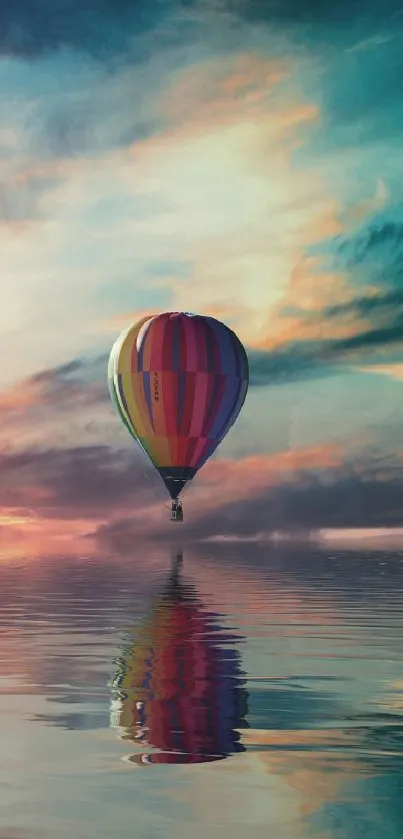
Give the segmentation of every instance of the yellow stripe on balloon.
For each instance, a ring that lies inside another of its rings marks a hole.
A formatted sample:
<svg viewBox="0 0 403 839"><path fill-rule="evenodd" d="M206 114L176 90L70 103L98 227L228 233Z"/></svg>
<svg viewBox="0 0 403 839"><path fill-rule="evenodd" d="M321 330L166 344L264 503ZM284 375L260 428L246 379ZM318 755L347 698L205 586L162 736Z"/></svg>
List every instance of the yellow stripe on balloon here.
<svg viewBox="0 0 403 839"><path fill-rule="evenodd" d="M143 390L139 381L141 374L138 373L136 366L132 361L132 356L137 353L136 343L138 334L144 324L150 318L144 318L128 329L119 348L117 356L117 373L121 378L123 391L127 406L126 414L128 414L130 424L135 430L137 437L146 437L152 433L152 426L149 420L148 415L144 401L141 397Z"/></svg>
<svg viewBox="0 0 403 839"><path fill-rule="evenodd" d="M151 439L146 439L144 444L149 452L156 467L165 466L169 464L169 441L167 437L159 437L155 436Z"/></svg>
<svg viewBox="0 0 403 839"><path fill-rule="evenodd" d="M151 425L146 423L138 395L133 385L133 378L137 379L139 374L133 374L130 369L124 368L119 363L119 375L121 379L122 388L130 420L136 430L137 436L141 437L146 436L151 432Z"/></svg>
<svg viewBox="0 0 403 839"><path fill-rule="evenodd" d="M132 414L127 410L125 405L120 396L120 389L118 383L118 378L122 369L126 368L131 369L131 348L135 345L138 334L143 325L150 317L146 317L133 324L124 331L115 343L112 350L113 360L113 373L114 387L119 404L124 415L135 436L139 436L139 431L141 431L141 423L136 422L138 419L136 409ZM124 389L124 396L126 401L127 394Z"/></svg>

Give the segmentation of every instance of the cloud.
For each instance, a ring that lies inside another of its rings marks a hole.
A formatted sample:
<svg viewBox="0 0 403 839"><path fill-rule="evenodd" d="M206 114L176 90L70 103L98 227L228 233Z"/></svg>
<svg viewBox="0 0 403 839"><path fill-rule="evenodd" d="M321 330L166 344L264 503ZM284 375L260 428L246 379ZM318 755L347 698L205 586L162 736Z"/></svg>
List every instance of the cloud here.
<svg viewBox="0 0 403 839"><path fill-rule="evenodd" d="M106 445L65 446L52 449L43 441L41 446L4 450L0 455L0 466L3 479L0 495L0 524L22 526L32 519L109 520L126 514L129 509L139 531L146 534L161 527L164 515L165 494L162 483L150 464L145 462L134 444L120 449ZM238 461L227 459L213 460L204 469L190 503L190 509L208 511L222 505L223 498L234 503L249 493L256 495L264 488L298 474L306 468L317 470L333 469L340 461L339 447L322 445L310 449L280 452L267 456L254 456ZM144 520L144 508L149 512Z"/></svg>
<svg viewBox="0 0 403 839"><path fill-rule="evenodd" d="M402 58L403 20L399 0L371 0L371 2L340 0L322 4L311 0L300 3L296 0L274 0L268 4L263 0L245 0L239 7L239 12L246 22L270 31L276 29L288 35L310 50L312 57L310 64L306 61L302 71L309 86L319 86L325 130L316 139L316 151L321 154L331 151L337 155L344 149L355 150L354 160L345 162L353 179L357 180L357 166L361 168L368 155L369 147L387 138L398 137L403 127L401 115L397 106L400 99L400 81L402 74ZM369 156L382 169L386 166L379 148L373 148Z"/></svg>
<svg viewBox="0 0 403 839"><path fill-rule="evenodd" d="M298 397L296 404L287 401L279 418L282 430L279 434L272 409L270 435L253 432L253 415L244 410L243 439L240 426L221 448L221 456L209 462L197 478L186 497L186 531L192 539L218 535L255 536L265 531L297 526L303 530L319 527L375 525L378 512L381 525L398 525L400 500L393 487L397 477L389 460L373 479L364 471L365 460L373 461L375 450L365 448L388 422L388 446L396 449L401 442L398 406L382 399L375 409L371 396L352 383L353 395L339 383L336 389ZM49 542L64 533L67 520L71 534L94 533L107 524L105 538L125 539L126 530L140 538L168 538L163 484L151 466L143 460L110 404L106 381L107 355L91 359L77 359L61 367L43 371L0 396L0 410L3 448L0 465L4 479L0 500L0 523L5 534L26 532L32 544L39 538L38 527L46 534ZM275 381L275 370L259 372L258 357L251 353L252 381ZM354 465L355 484L347 481L351 453L357 447L362 453L359 481ZM368 516L358 509L360 497L365 510L367 495L383 491L390 507L389 520L386 501L382 506L368 500ZM266 404L255 404L252 386L250 411L267 411ZM284 380L284 366L277 373L277 379ZM309 431L317 423L321 432ZM251 514L249 496L255 499ZM377 446L385 449L385 443L378 439ZM397 436L390 423L396 422ZM353 427L356 439L350 440ZM358 423L355 405L359 406ZM273 452L267 455L268 444ZM346 497L351 509L345 507Z"/></svg>
<svg viewBox="0 0 403 839"><path fill-rule="evenodd" d="M133 452L131 458L128 453L104 446L88 446L68 449L50 450L28 450L12 453L1 453L0 458L1 472L3 476L2 488L0 494L0 510L5 511L30 511L33 515L45 518L74 519L101 519L124 504L139 506L155 501L151 482L144 479L140 459Z"/></svg>
<svg viewBox="0 0 403 839"><path fill-rule="evenodd" d="M172 130L151 143L151 150L157 145L181 138L187 141L192 137L209 133L221 127L243 123L247 117L261 121L264 116L268 119L270 105L276 105L276 117L273 128L284 142L292 138L294 126L305 122L310 123L317 118L318 112L315 104L294 102L291 109L289 103L281 105L279 94L284 90L283 83L289 81L293 66L291 59L285 60L268 57L256 51L245 51L197 62L175 77L167 86L163 94L161 105L166 126ZM144 150L149 154L150 146L145 142Z"/></svg>
<svg viewBox="0 0 403 839"><path fill-rule="evenodd" d="M325 5L315 0L277 0L268 3L263 0L241 0L237 7L247 20L265 23L281 22L281 24L310 24L320 28L325 22L333 26L339 24L344 27L345 23L358 20L364 23L368 22L368 5L360 0L356 0L352 3L347 0L333 0ZM389 22L394 13L400 13L401 7L398 0L387 0L383 2L379 0L374 0L370 4L372 18L370 23L375 27L382 20ZM231 0L229 0L229 6L231 9Z"/></svg>
<svg viewBox="0 0 403 839"><path fill-rule="evenodd" d="M349 296L343 272L326 272L319 258L305 253L310 244L343 233L342 211L313 169L294 166L293 154L317 124L321 114L317 104L304 100L296 78L296 65L292 55L268 58L255 49L185 62L183 56L163 87L156 82L158 61L149 61L149 82L144 69L126 69L104 80L87 64L84 69L92 109L100 96L93 124L104 134L105 144L94 146L94 137L87 137L92 156L72 157L74 146L49 147L50 158L13 172L4 188L7 318L3 335L6 343L23 334L23 352L13 354L13 365L2 373L11 380L18 374L67 359L73 341L79 353L95 348L103 323L136 306L140 309L179 308L212 312L227 318L244 340L264 349L290 346L286 354L275 352L273 358L251 357L261 381L263 362L281 378L281 368L313 369L314 343L323 337L353 339L355 328L350 312L322 323L319 311L326 295L337 305ZM113 140L107 129L122 123L115 115L104 115L105 95L114 102L118 90L120 114L134 85L147 93L129 104L129 111L141 121L154 120L142 141L138 135ZM44 133L52 136L53 107L62 101L52 87L50 113L41 115ZM75 68L74 88L64 90L68 109L83 89ZM386 198L378 186L373 202L359 204L361 215ZM293 356L290 338L303 340L301 361ZM48 343L39 343L30 336L46 329ZM287 285L288 298L299 311L285 313ZM60 303L68 289L70 304L67 311ZM89 104L80 103L88 126ZM14 234L19 229L25 249ZM74 128L76 122L68 116L67 123ZM68 155L53 161L52 154Z"/></svg>
<svg viewBox="0 0 403 839"><path fill-rule="evenodd" d="M323 30L324 25L338 32L353 21L361 23L361 29L372 31L401 11L397 0L376 1L371 3L371 16L367 11L367 7L359 0L352 4L344 0L324 5L313 1L278 0L268 3L262 0L204 0L200 3L175 2L170 4L163 0L139 0L135 5L129 0L98 0L96 12L88 1L70 0L63 2L56 0L50 8L45 0L8 0L1 7L0 25L3 32L2 53L32 59L66 47L81 53L86 52L102 60L126 57L132 53L134 39L156 30L160 33L162 43L193 35L203 20L236 24L279 26L299 26L306 34L306 27ZM177 27L170 27L174 16Z"/></svg>
<svg viewBox="0 0 403 839"><path fill-rule="evenodd" d="M63 450L102 445L130 453L136 451L136 447L120 420L111 402L107 382L108 352L99 356L77 358L64 365L42 371L0 392L0 444L5 452L12 453L27 450L55 449ZM300 359L300 369L291 358L293 367L286 371L283 356L275 357L249 350L251 378L248 399L235 428L221 446L224 457L237 457L254 453L273 452L283 449L285 445L300 446L307 428L306 410L310 410L312 395L298 395L298 405L292 400L282 404L280 394L276 394L276 406L271 407L271 439L269 440L260 420L267 410L262 386L279 384L309 374L303 367L304 359ZM338 384L336 399L340 413L344 400L352 401ZM313 411L328 428L330 417L324 415L322 406L315 405ZM326 403L333 412L331 393L326 395ZM293 427L298 422L299 432ZM315 368L312 375L319 376ZM359 403L363 412L363 400ZM310 445L305 440L302 445Z"/></svg>
<svg viewBox="0 0 403 839"><path fill-rule="evenodd" d="M373 155L382 171L384 167L375 144L388 139L390 143L399 136L403 127L402 118L396 107L399 97L399 81L402 71L402 60L401 49L403 34L401 10L395 7L389 18L383 8L384 18L378 24L378 34L374 18L367 22L355 20L353 30L355 37L346 32L340 33L339 41L348 47L339 56L335 55L323 79L323 103L325 116L329 129L329 137L323 139L323 144L334 148L339 144L358 148L361 143L367 149L373 145ZM364 37L372 31L375 38ZM355 46L361 49L348 49Z"/></svg>
<svg viewBox="0 0 403 839"><path fill-rule="evenodd" d="M81 157L87 158L87 166L91 158L115 148L124 147L164 129L164 121L158 109L163 68L168 72L171 59L167 56L164 63L161 55L151 55L143 63L111 69L85 56L64 53L57 57L48 57L33 65L19 61L0 61L0 83L13 91L13 96L0 103L0 115L5 128L0 133L0 172L5 183L9 185L9 201L21 182L13 173L40 168L51 177L56 167L51 168L49 164L54 161L65 164Z"/></svg>
<svg viewBox="0 0 403 839"><path fill-rule="evenodd" d="M0 494L1 524L18 529L25 526L27 516L30 523L43 520L82 521L88 532L94 532L94 522L110 523L126 517L128 512L138 535L145 539L154 533L164 533L165 497L162 483L150 464L145 463L113 411L104 379L106 362L96 359L92 365L82 360L37 375L19 390L20 401L16 401L13 393L4 393L0 402L4 440L0 466L4 480ZM341 442L289 449L266 455L254 455L238 460L222 457L209 462L198 477L187 501L187 507L198 528L197 521L212 521L212 535L221 533L221 522L235 510L247 508L249 496L255 498L258 507L265 493L283 492L283 484L306 483L306 474L338 473L345 460L344 446ZM231 532L232 524L226 523L223 531Z"/></svg>
<svg viewBox="0 0 403 839"><path fill-rule="evenodd" d="M97 401L97 397L101 398L101 392L88 389L89 384L94 385L94 381L90 383L86 377L86 372L91 371L91 379L100 361L106 364L106 358L102 357L101 359L86 360L76 359L52 369L44 370L23 381L9 390L0 394L0 410L3 416L8 413L14 415L21 410L33 405L43 404L49 407L53 406L59 408L61 400L71 401L73 399L77 402Z"/></svg>
<svg viewBox="0 0 403 839"><path fill-rule="evenodd" d="M365 372L373 374L384 375L392 379L399 381L403 381L403 362L392 363L386 364L379 364L372 366L369 365L365 368L363 368L363 372Z"/></svg>
<svg viewBox="0 0 403 839"><path fill-rule="evenodd" d="M384 292L380 289L372 288L368 294L353 298L346 303L337 304L329 307L324 311L325 317L332 318L337 318L341 315L348 314L352 314L358 317L367 317L386 316L387 318L396 315L396 310L400 310L403 305L403 289L394 289Z"/></svg>
<svg viewBox="0 0 403 839"><path fill-rule="evenodd" d="M403 479L400 465L395 467L391 461L379 464L374 460L368 461L363 452L359 459L347 454L343 460L336 454L317 459L308 451L303 455L290 453L290 462L295 458L295 468L287 469L287 454L280 455L277 462L283 466L276 468L276 456L272 460L274 466L272 471L269 459L262 458L262 469L258 470L254 464L247 473L245 464L237 463L232 464L231 482L226 483L226 466L218 461L206 467L186 497L186 515L180 537L190 541L202 541L214 537L266 538L270 534L278 531L305 534L328 528L363 528L400 526L403 507ZM117 516L114 522L100 526L97 533L101 543L117 550L131 540L138 531L126 518ZM166 540L170 532L155 519L149 531L150 539ZM209 483L209 477L218 473L223 483L221 490ZM144 527L143 538L148 538Z"/></svg>
<svg viewBox="0 0 403 839"><path fill-rule="evenodd" d="M305 448L281 451L268 455L256 455L237 460L218 458L209 462L200 474L193 494L194 500L190 500L190 508L216 510L217 504L221 505L224 498L229 505L250 495L259 495L263 489L290 479L307 470L317 471L333 469L342 462L343 447L336 444L327 444Z"/></svg>
<svg viewBox="0 0 403 839"><path fill-rule="evenodd" d="M390 463L383 471L370 464L364 462L358 466L347 461L345 465L322 477L306 473L293 483L280 485L254 498L221 510L215 521L215 527L224 526L224 531L244 535L272 529L285 529L289 527L303 530L312 530L330 527L375 527L400 525L403 506L403 482L400 468L394 469ZM209 526L207 521L200 521L200 532Z"/></svg>
<svg viewBox="0 0 403 839"><path fill-rule="evenodd" d="M61 363L70 357L72 345L78 355L96 349L102 324L126 311L151 308L179 308L231 313L230 320L245 341L261 349L275 349L274 357L263 361L273 369L294 367L292 344L303 340L302 364L296 358L295 371L315 369L313 344L325 338L353 340L356 331L351 310L321 322L318 312L279 312L278 304L296 274L305 272L305 289L300 278L293 304L300 310L307 295L319 311L325 287L335 306L344 303L348 260L341 241L351 226L388 201L389 192L376 167L364 175L366 194L370 183L379 183L371 199L359 194L351 209L339 185L342 161L324 160L315 151L319 134L328 132L328 79L323 76L323 55L312 40L310 54L296 46L286 22L297 24L301 33L343 19L348 7L344 3L317 10L315 4L203 2L200 6L154 2L134 7L126 0L99 3L96 29L87 4L53 4L39 33L37 23L43 0L30 4L20 0L0 13L7 20L4 58L0 63L5 82L15 93L4 106L4 130L0 137L5 153L0 194L1 273L4 280L7 317L1 322L2 353L12 340L17 349L2 375L4 385L43 366ZM308 249L330 238L339 251L339 268L327 270L325 250L314 258ZM361 6L355 3L354 39L365 24ZM315 95L309 95L309 72L315 72ZM357 58L373 48L367 45L350 53ZM107 51L119 59L112 66L106 62ZM384 14L385 7L375 4L374 16ZM209 49L204 34L216 33ZM277 349L287 347L287 357L278 357ZM336 59L329 52L330 74ZM47 341L37 341L36 334L47 334ZM261 372L263 358L253 359ZM381 37L378 49L389 46ZM318 95L318 67L322 73Z"/></svg>
<svg viewBox="0 0 403 839"><path fill-rule="evenodd" d="M292 58L270 59L256 51L244 50L243 54L192 60L177 55L179 66L158 91L152 89L160 63L149 64L151 82L133 104L131 90L144 90L142 73L125 75L119 109L127 102L134 119L136 108L159 116L160 124L145 141L126 135L126 145L115 145L107 131L121 119L105 112L104 101L95 119L98 135L105 129L105 144L95 147L90 137L91 156L56 149L48 149L42 158L27 160L27 150L5 171L2 188L5 206L0 269L4 277L7 312L1 331L5 345L12 339L18 347L9 366L1 372L5 383L37 369L67 360L74 345L78 354L94 349L99 338L98 324L123 311L161 307L199 310L229 308L244 313L242 328L245 339L259 328L264 309L272 306L305 246L307 228L323 215L329 199L315 174L294 169L291 158L295 144L302 143L318 115L318 107L302 98ZM102 87L98 79L97 94L115 99L111 80ZM60 100L52 86L50 111ZM45 333L48 341L37 342L36 334ZM70 95L66 87L67 112ZM69 307L62 303L68 295Z"/></svg>
<svg viewBox="0 0 403 839"><path fill-rule="evenodd" d="M107 370L108 354L74 359L63 365L41 371L0 392L0 442L4 450L10 451L39 447L63 449L101 443L118 447L128 443L127 434L123 434L111 403L107 382Z"/></svg>
<svg viewBox="0 0 403 839"><path fill-rule="evenodd" d="M399 220L388 217L388 212L374 215L371 211L368 218L357 229L345 230L325 239L312 249L313 254L305 257L292 275L285 292L268 318L263 334L257 340L251 354L252 380L257 384L267 384L333 374L335 370L361 366L362 370L374 371L377 362L381 373L386 360L397 363L403 358L403 295L399 285L403 253L402 248L402 226Z"/></svg>
<svg viewBox="0 0 403 839"><path fill-rule="evenodd" d="M327 376L338 372L341 368L348 372L351 365L368 365L368 372L375 370L371 365L382 357L379 353L390 347L403 351L403 315L398 314L391 324L366 329L346 339L326 339L314 341L298 341L286 345L275 351L250 351L250 364L252 385L267 385L293 381L313 377ZM383 371L381 365L378 372Z"/></svg>
<svg viewBox="0 0 403 839"><path fill-rule="evenodd" d="M128 54L134 36L146 32L154 27L159 15L164 12L166 5L162 0L139 0L134 4L128 0L98 0L96 8L90 3L77 0L56 0L50 5L44 0L7 0L1 5L0 18L0 28L4 34L1 50L1 54L19 56L29 59L34 59L48 52L69 47L81 52L87 52L101 59Z"/></svg>
<svg viewBox="0 0 403 839"><path fill-rule="evenodd" d="M21 173L15 174L11 173L2 178L0 185L0 230L5 231L9 230L14 233L23 233L28 226L44 220L44 215L42 205L42 198L45 193L50 191L57 183L56 179L40 172L33 172L29 177L23 177Z"/></svg>
<svg viewBox="0 0 403 839"><path fill-rule="evenodd" d="M393 285L398 278L397 273L401 267L403 251L403 222L400 217L400 211L389 207L382 212L370 215L362 225L351 234L339 236L332 241L324 244L324 253L329 244L329 255L337 265L345 269L363 267L371 272L366 282L376 281L381 285Z"/></svg>

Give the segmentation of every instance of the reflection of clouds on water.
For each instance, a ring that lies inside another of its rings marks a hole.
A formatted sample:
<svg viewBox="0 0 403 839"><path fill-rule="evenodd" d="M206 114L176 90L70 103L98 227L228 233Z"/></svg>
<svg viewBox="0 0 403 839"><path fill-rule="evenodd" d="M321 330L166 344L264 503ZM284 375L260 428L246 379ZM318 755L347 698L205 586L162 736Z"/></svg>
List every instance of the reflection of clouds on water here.
<svg viewBox="0 0 403 839"><path fill-rule="evenodd" d="M403 831L399 800L403 792L401 690L401 559L380 553L366 557L293 545L270 550L248 549L247 561L238 547L188 551L184 559L182 595L175 598L166 586L170 560L166 553L121 557L44 562L2 567L0 592L3 696L10 690L34 694L29 720L77 735L77 748L85 749L89 738L100 738L114 750L110 762L113 773L126 754L133 763L187 761L193 753L191 772L177 764L162 795L178 796L178 786L185 784L187 799L203 830L233 807L228 836L237 839L251 825L258 836L267 834L267 824L275 825L279 836L289 839L354 839L361 837L396 839ZM210 727L208 751L229 759L203 763L203 747L196 753L188 742L206 708L220 707L223 713L218 728ZM206 666L193 683L204 686L192 711L193 689L188 691L194 666L191 649ZM174 709L187 712L186 725L175 725L170 714ZM382 813L382 833L375 834L376 817L376 812ZM208 675L208 660L216 668L213 680ZM116 740L110 728L111 722L120 728ZM171 732L180 738L172 751ZM174 652L186 671L178 670ZM109 680L115 679L112 701Z"/></svg>

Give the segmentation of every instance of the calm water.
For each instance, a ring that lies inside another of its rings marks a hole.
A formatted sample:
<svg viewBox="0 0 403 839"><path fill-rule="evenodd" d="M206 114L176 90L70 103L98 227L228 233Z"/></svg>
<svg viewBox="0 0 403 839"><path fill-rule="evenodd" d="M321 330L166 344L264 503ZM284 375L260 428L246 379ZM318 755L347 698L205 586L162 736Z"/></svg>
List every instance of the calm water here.
<svg viewBox="0 0 403 839"><path fill-rule="evenodd" d="M314 547L257 548L245 544L239 548L186 549L182 561L167 548L146 552L133 548L115 556L0 561L0 774L0 839L103 839L151 839L155 837L317 839L401 839L403 832L403 553L322 551Z"/></svg>

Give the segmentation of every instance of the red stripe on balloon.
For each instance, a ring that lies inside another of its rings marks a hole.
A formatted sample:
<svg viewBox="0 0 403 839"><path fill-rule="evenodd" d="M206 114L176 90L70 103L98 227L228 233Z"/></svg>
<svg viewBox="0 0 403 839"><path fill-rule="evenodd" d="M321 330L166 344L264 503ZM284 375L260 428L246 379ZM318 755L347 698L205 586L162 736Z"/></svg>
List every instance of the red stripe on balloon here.
<svg viewBox="0 0 403 839"><path fill-rule="evenodd" d="M203 423L207 405L208 405L210 374L201 372L196 373L195 394L192 419L189 431L190 436L200 436L202 432Z"/></svg>
<svg viewBox="0 0 403 839"><path fill-rule="evenodd" d="M177 420L178 408L178 373L164 371L161 377L161 387L165 422L167 434L169 436L174 436L178 435L178 424Z"/></svg>
<svg viewBox="0 0 403 839"><path fill-rule="evenodd" d="M177 460L176 464L171 464L173 465L182 466L186 466L186 454L188 443L188 438L181 436L178 438L177 453Z"/></svg>
<svg viewBox="0 0 403 839"><path fill-rule="evenodd" d="M191 466L193 462L194 458L194 454L200 442L198 437L189 437L185 455L185 462L183 465L187 466Z"/></svg>
<svg viewBox="0 0 403 839"><path fill-rule="evenodd" d="M184 405L182 415L182 420L180 430L181 435L186 436L188 435L192 419L194 406L195 393L195 389L197 374L195 373L187 373L186 376Z"/></svg>

